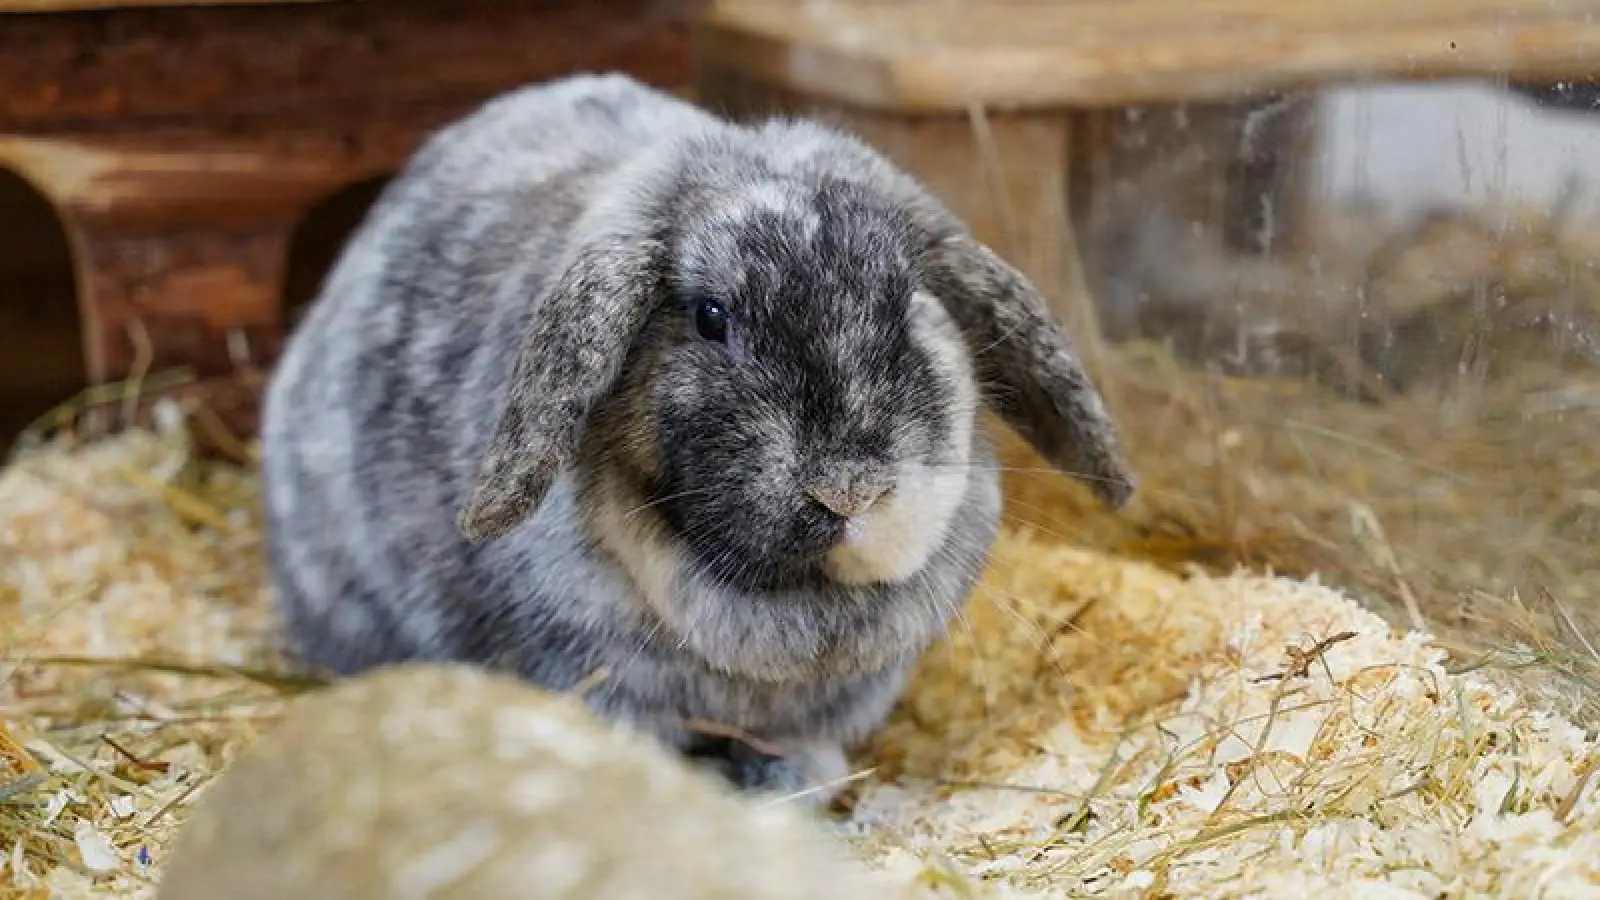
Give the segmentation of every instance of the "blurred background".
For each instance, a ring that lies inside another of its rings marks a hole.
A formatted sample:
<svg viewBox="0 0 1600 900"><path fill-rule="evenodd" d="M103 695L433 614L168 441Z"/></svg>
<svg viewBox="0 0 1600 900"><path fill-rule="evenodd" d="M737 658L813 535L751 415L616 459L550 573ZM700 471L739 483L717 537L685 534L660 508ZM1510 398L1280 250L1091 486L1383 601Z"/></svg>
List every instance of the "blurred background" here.
<svg viewBox="0 0 1600 900"><path fill-rule="evenodd" d="M1588 699L1600 602L1600 259L1596 182L1600 172L1600 3L1581 0L1195 0L656 2L95 2L0 0L0 440L23 447L53 434L111 429L141 415L153 396L179 395L234 446L248 445L253 400L278 344L386 177L426 132L505 88L578 71L622 70L736 116L798 110L848 124L928 182L992 244L1036 278L1078 340L1125 429L1147 487L1132 510L1113 518L1093 509L1071 484L1015 466L1013 508L1043 528L1177 568L1249 566L1339 582L1401 626L1430 628L1472 653L1507 647L1555 667Z"/></svg>

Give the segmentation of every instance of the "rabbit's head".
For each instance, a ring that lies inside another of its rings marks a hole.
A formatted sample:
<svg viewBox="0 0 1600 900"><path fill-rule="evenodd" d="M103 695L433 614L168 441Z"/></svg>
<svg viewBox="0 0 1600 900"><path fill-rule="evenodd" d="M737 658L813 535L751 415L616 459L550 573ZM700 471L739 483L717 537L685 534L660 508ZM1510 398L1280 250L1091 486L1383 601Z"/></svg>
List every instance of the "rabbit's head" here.
<svg viewBox="0 0 1600 900"><path fill-rule="evenodd" d="M692 556L698 570L731 587L774 589L825 580L847 585L897 581L915 574L940 547L974 477L994 477L972 459L978 410L986 401L1058 467L1086 481L1106 502L1120 505L1134 488L1105 414L1060 328L1026 278L974 240L951 214L863 144L812 123L775 122L753 128L734 127L653 148L607 177L574 231L567 254L544 287L461 526L478 541L505 533L529 516L558 472L574 462L629 498L630 515L649 510Z"/></svg>

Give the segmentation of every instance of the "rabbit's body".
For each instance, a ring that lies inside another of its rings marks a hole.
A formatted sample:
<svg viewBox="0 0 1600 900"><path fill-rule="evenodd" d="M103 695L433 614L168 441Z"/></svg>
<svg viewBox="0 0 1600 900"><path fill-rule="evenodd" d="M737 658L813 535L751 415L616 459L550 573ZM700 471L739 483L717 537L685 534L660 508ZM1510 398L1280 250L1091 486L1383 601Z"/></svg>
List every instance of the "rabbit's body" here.
<svg viewBox="0 0 1600 900"><path fill-rule="evenodd" d="M917 193L890 170L865 148L810 124L738 127L619 76L579 77L506 95L430 141L369 213L282 356L264 405L264 478L272 574L297 652L308 663L346 674L405 659L461 660L515 672L556 690L602 675L586 694L603 713L645 726L686 751L717 755L740 784L785 790L844 775L842 747L865 738L890 710L909 668L964 601L983 565L997 525L1001 495L991 452L975 418L981 395L968 344L994 323L946 309L932 294L998 288L995 273L924 273L919 257L961 237ZM1099 416L1093 392L1050 395L1026 384L1012 415L1025 428L1064 398ZM782 746L789 761L694 736L700 721ZM1128 484L1106 442L1098 468L1108 498ZM1010 351L1051 360L1066 347L1046 338ZM1044 422L1035 441L1067 440Z"/></svg>

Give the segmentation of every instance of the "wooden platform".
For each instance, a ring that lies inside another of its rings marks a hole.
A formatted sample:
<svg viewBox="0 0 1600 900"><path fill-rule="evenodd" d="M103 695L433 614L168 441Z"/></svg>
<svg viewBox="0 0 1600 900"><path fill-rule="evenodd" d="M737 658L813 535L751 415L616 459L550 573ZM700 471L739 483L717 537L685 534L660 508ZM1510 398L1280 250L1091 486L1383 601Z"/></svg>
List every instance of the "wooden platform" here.
<svg viewBox="0 0 1600 900"><path fill-rule="evenodd" d="M1116 195L1130 185L1166 179L1158 198L1192 220L1212 227L1236 249L1259 252L1295 240L1309 179L1295 176L1315 146L1315 91L1336 84L1470 76L1533 84L1600 76L1600 0L846 0L708 0L697 34L697 89L702 100L734 116L800 112L834 119L861 133L928 183L971 222L977 234L1030 273L1074 329L1088 329L1085 300L1101 269L1117 266L1115 238L1098 234L1099 213L1112 207L1136 213L1149 198Z"/></svg>
<svg viewBox="0 0 1600 900"><path fill-rule="evenodd" d="M676 90L690 81L688 0L358 0L257 0L253 2L0 0L0 165L22 176L52 202L72 242L90 381L99 382L180 364L212 377L270 365L284 336L283 279L290 236L309 206L349 185L394 171L427 133L504 89L585 70L619 70Z"/></svg>

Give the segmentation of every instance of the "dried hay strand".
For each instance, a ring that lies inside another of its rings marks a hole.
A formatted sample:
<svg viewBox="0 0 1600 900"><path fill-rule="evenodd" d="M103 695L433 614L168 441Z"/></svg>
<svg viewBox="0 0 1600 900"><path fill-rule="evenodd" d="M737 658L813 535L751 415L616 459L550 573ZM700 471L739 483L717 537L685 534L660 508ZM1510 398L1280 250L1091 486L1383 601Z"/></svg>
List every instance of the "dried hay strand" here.
<svg viewBox="0 0 1600 900"><path fill-rule="evenodd" d="M1248 547L1277 546L1239 531L1171 537L1135 515L1120 531L1085 513L1072 533L1028 523L1086 502L1075 484L1016 465L1010 473L1015 509L980 588L947 639L929 654L893 722L862 758L854 810L839 826L870 860L934 896L1247 896L1304 879L1339 895L1458 896L1493 894L1588 896L1599 877L1600 805L1590 787L1595 741L1562 717L1539 711L1489 671L1453 673L1423 635L1398 636L1344 595L1307 581L1242 574L1206 575L1182 562L1208 556L1220 568ZM24 455L0 477L0 627L8 663L0 695L0 897L151 898L165 851L197 793L275 721L287 696L315 685L284 673L264 577L255 479L250 467L196 460L189 435L170 421L162 428L51 442ZM1195 454L1218 451L1210 431L1189 429L1199 450L1170 439L1159 450L1191 461L1146 474L1152 497L1190 497L1204 525L1196 478ZM1338 553L1284 525L1286 546ZM1144 543L1162 565L1129 558Z"/></svg>

